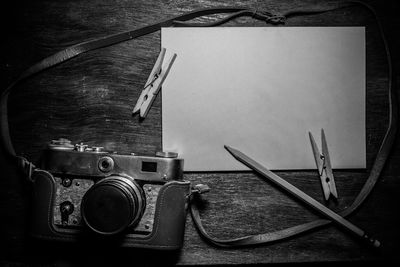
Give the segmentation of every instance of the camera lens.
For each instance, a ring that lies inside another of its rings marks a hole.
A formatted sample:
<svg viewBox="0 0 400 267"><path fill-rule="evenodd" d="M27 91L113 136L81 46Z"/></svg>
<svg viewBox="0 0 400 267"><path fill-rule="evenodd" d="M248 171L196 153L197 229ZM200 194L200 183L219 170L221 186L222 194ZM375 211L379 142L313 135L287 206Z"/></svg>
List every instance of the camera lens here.
<svg viewBox="0 0 400 267"><path fill-rule="evenodd" d="M102 180L91 187L85 194L81 203L81 211L83 220L90 229L97 233L105 235L113 235L122 232L127 228L137 223L143 213L145 205L142 189L131 179L119 176L112 176Z"/></svg>

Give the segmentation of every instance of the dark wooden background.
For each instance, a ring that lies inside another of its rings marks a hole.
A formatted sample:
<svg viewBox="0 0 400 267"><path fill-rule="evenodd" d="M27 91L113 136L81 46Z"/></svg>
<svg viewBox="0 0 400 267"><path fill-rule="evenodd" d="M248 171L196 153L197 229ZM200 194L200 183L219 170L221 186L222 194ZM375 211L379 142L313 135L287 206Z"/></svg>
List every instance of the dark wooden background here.
<svg viewBox="0 0 400 267"><path fill-rule="evenodd" d="M91 145L96 144L113 151L151 154L162 149L161 96L158 96L147 118L143 121L131 116L131 112L160 50L160 32L88 53L33 77L19 86L17 91L11 95L9 103L11 131L16 150L31 159L37 159L44 145L51 139L66 137L76 143L82 141ZM396 260L399 252L400 224L398 204L400 189L400 146L397 140L380 180L367 200L350 220L378 238L384 244L380 251L371 250L349 235L332 226L281 242L249 248L233 249L216 248L204 242L196 232L190 217L188 216L183 250L175 253L159 253L137 250L125 250L105 251L100 248L96 251L70 245L42 244L28 238L30 198L29 189L18 174L14 165L1 153L0 192L0 263L7 265L65 266L94 264L101 265L131 265L138 262L189 265L213 265L306 262L342 262L389 261ZM77 42L139 27L198 8L227 5L243 6L276 12L280 12L305 5L320 5L324 1L212 1L208 0L186 1L105 0L23 1L14 0L2 5L0 69L1 75L0 85L3 89L26 68L41 59ZM195 182L208 183L213 190L205 196L205 206L201 213L206 228L214 237L229 238L281 229L319 218L314 213L250 172L225 172L221 173L186 173L185 178ZM362 7L352 7L324 14L291 18L285 26L366 26L367 62L367 123L367 170L334 170L339 197L338 203L327 205L336 210L343 209L353 201L367 177L383 137L388 121L387 78L388 70L382 43L373 16ZM383 23L393 53L395 66L398 61L399 30L398 7L393 2L371 1ZM324 203L316 171L282 172L277 173L313 197ZM225 26L269 26L262 22L240 17Z"/></svg>

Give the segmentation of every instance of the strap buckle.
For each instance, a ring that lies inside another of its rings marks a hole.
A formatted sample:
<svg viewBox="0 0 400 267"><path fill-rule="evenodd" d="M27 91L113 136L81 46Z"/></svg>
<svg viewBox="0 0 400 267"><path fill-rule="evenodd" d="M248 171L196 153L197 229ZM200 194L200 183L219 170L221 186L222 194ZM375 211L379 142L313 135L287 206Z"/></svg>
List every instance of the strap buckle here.
<svg viewBox="0 0 400 267"><path fill-rule="evenodd" d="M208 185L204 184L197 184L193 186L191 192L192 196L194 194L200 194L198 195L209 192L210 191L210 187Z"/></svg>
<svg viewBox="0 0 400 267"><path fill-rule="evenodd" d="M28 181L33 182L32 178L32 174L36 167L33 163L29 161L25 158L20 156L17 157L18 161L18 166L19 168L26 177Z"/></svg>

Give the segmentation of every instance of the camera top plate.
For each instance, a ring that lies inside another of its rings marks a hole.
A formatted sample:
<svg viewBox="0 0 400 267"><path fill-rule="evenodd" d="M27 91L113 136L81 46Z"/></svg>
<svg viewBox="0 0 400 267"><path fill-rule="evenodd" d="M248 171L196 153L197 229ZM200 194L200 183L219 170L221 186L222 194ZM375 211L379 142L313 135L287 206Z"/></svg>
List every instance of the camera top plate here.
<svg viewBox="0 0 400 267"><path fill-rule="evenodd" d="M102 147L89 147L83 143L73 146L69 140L65 139L52 140L44 152L41 164L42 168L56 174L63 175L90 176L94 179L107 177L113 174L124 174L138 180L157 182L164 183L173 180L183 180L183 159L178 158L177 153L171 152L157 152L155 157L147 156L142 156L134 154L127 155L104 151Z"/></svg>

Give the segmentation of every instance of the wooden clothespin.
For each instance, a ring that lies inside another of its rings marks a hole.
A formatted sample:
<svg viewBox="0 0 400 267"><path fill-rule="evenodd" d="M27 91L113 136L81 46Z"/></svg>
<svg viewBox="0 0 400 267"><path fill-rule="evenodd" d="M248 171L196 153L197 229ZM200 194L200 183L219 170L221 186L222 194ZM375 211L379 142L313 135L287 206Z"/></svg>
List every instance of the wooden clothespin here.
<svg viewBox="0 0 400 267"><path fill-rule="evenodd" d="M315 141L311 133L309 131L309 136L314 156L315 161L317 166L325 199L326 200L330 199L329 198L331 194L337 199L338 197L331 165L327 144L325 135L323 129L321 129L322 154L320 153Z"/></svg>
<svg viewBox="0 0 400 267"><path fill-rule="evenodd" d="M176 54L174 53L170 59L162 66L165 55L166 49L162 48L148 79L140 96L133 110L132 114L135 114L140 111L140 117L145 118L155 98L160 90L162 85L170 70L175 60Z"/></svg>

